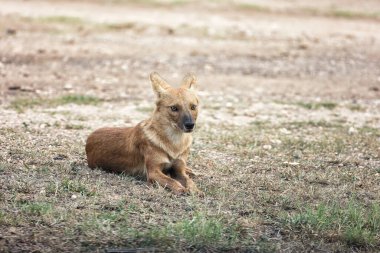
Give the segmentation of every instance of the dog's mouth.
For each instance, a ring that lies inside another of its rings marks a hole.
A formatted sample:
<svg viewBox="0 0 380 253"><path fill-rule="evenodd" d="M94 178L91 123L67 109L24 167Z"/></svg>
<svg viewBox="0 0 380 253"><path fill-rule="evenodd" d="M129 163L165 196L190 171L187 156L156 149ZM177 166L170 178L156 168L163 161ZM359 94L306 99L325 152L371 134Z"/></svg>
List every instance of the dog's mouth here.
<svg viewBox="0 0 380 253"><path fill-rule="evenodd" d="M183 132L188 133L192 132L195 128L195 124L190 124L192 125L183 125L179 128L181 128Z"/></svg>
<svg viewBox="0 0 380 253"><path fill-rule="evenodd" d="M189 133L193 131L195 129L188 129L186 128L182 130L186 133Z"/></svg>

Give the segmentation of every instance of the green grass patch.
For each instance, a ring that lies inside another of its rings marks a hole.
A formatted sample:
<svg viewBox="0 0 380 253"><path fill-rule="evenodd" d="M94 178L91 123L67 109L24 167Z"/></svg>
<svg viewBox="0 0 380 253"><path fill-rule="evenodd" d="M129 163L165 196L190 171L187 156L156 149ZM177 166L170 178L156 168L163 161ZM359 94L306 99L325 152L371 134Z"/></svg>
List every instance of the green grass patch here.
<svg viewBox="0 0 380 253"><path fill-rule="evenodd" d="M310 236L314 236L317 232L317 237L321 237L327 240L334 240L328 236L336 235L338 239L349 246L364 247L372 247L379 246L379 242L378 239L380 235L380 207L378 203L373 203L368 206L365 206L351 199L351 201L345 205L335 202L318 204L315 208L311 207L302 208L300 213L287 217L286 222L292 229L297 231L300 233L307 232Z"/></svg>
<svg viewBox="0 0 380 253"><path fill-rule="evenodd" d="M0 210L0 224L5 224L6 222L6 213L4 211Z"/></svg>
<svg viewBox="0 0 380 253"><path fill-rule="evenodd" d="M236 6L244 10L249 10L257 12L269 12L272 10L268 7L267 7L259 5L252 3L247 2L245 3L240 3Z"/></svg>
<svg viewBox="0 0 380 253"><path fill-rule="evenodd" d="M88 189L86 185L81 182L72 180L65 179L67 180L63 180L60 186L60 189L65 192L78 193L82 195L83 196L93 196L95 195L95 191L92 191Z"/></svg>
<svg viewBox="0 0 380 253"><path fill-rule="evenodd" d="M188 242L192 245L197 246L201 246L211 244L217 244L222 242L224 232L224 226L221 221L216 218L208 218L203 215L197 214L190 220L185 220L175 225L174 226L174 231L180 235Z"/></svg>
<svg viewBox="0 0 380 253"><path fill-rule="evenodd" d="M83 196L90 197L95 196L97 191L88 189L88 187L83 183L76 180L64 179L60 182L55 183L51 182L48 186L47 184L46 191L47 195L58 195L66 193L73 194L73 193L77 193Z"/></svg>
<svg viewBox="0 0 380 253"><path fill-rule="evenodd" d="M6 163L0 162L0 173L1 173L7 169L7 167Z"/></svg>
<svg viewBox="0 0 380 253"><path fill-rule="evenodd" d="M136 24L132 22L127 22L123 23L114 23L104 24L104 26L103 27L108 30L113 30L117 31L122 30L127 30L132 29L136 27Z"/></svg>
<svg viewBox="0 0 380 253"><path fill-rule="evenodd" d="M46 214L52 210L52 206L50 203L42 202L37 202L27 201L22 203L21 204L21 210L27 215L42 216Z"/></svg>
<svg viewBox="0 0 380 253"><path fill-rule="evenodd" d="M323 108L330 110L332 110L336 108L338 106L337 103L331 102L323 102L313 103L299 102L295 104L303 108L311 110L315 110Z"/></svg>
<svg viewBox="0 0 380 253"><path fill-rule="evenodd" d="M60 97L55 100L55 103L60 104L75 104L84 105L93 104L97 104L101 101L99 98L92 96L76 94L72 95L65 95Z"/></svg>
<svg viewBox="0 0 380 253"><path fill-rule="evenodd" d="M331 10L329 13L329 15L336 17L344 18L349 19L368 18L375 19L380 18L380 12L360 12L356 11L346 10L334 9L336 10Z"/></svg>
<svg viewBox="0 0 380 253"><path fill-rule="evenodd" d="M185 219L176 223L172 223L160 228L153 228L146 232L138 234L138 236L145 239L148 247L157 244L155 243L165 242L168 247L173 247L173 245L178 245L184 244L188 247L199 249L207 247L222 248L227 249L237 242L239 235L236 227L226 225L222 220L215 217L208 217L203 214L197 213L190 219Z"/></svg>
<svg viewBox="0 0 380 253"><path fill-rule="evenodd" d="M356 104L351 104L347 106L349 110L354 111L362 112L365 111L365 108L360 105Z"/></svg>
<svg viewBox="0 0 380 253"><path fill-rule="evenodd" d="M160 248L173 249L179 250L186 248L200 249L208 247L217 248L222 248L226 249L230 248L238 241L239 235L236 228L232 226L228 226L219 219L214 217L208 217L202 214L195 214L192 218L182 220L175 222L169 222L165 225L150 225L144 229L138 229L131 226L133 215L129 215L129 208L121 208L110 211L104 211L92 214L84 221L78 227L82 232L89 235L94 234L108 233L112 232L116 237L128 238L132 241L140 241L140 246L147 247L160 245Z"/></svg>
<svg viewBox="0 0 380 253"><path fill-rule="evenodd" d="M290 137L283 137L279 139L282 141L280 149L290 151L300 150L303 152L313 154L318 153L320 154L331 153L331 152L339 154L346 150L346 140L340 137L328 138L324 138L316 140L311 140L297 139Z"/></svg>
<svg viewBox="0 0 380 253"><path fill-rule="evenodd" d="M341 128L345 127L343 125L336 122L330 122L322 120L318 121L298 121L290 122L287 124L290 129L297 128L308 128L312 127L333 128Z"/></svg>
<svg viewBox="0 0 380 253"><path fill-rule="evenodd" d="M122 236L127 234L130 230L130 226L128 217L128 213L122 209L123 210L104 211L97 213L93 213L88 216L78 227L81 231L88 235L95 234L107 233L111 233L111 232L117 236Z"/></svg>
<svg viewBox="0 0 380 253"><path fill-rule="evenodd" d="M44 98L17 98L11 102L9 108L13 109L20 113L24 112L27 109L33 108L39 106L55 107L61 105L69 104L88 105L95 105L101 102L102 100L96 97L92 96L77 94L72 95L65 95L55 98L50 99Z"/></svg>

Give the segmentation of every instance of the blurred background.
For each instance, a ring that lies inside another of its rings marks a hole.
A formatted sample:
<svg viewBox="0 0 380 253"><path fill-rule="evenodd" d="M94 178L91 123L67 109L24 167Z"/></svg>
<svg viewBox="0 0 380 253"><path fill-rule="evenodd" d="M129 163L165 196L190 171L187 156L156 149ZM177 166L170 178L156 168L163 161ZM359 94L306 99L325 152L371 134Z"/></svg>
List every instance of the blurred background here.
<svg viewBox="0 0 380 253"><path fill-rule="evenodd" d="M342 99L348 101L379 97L380 74L379 59L379 38L380 2L375 0L360 1L346 0L303 1L299 0L203 1L165 0L65 1L1 1L0 14L0 51L1 103L6 103L17 97L48 97L63 94L86 94L108 100L141 101L153 96L149 89L148 74L153 71L157 71L175 86L185 73L191 71L199 76L199 89L209 95L208 99L218 99L223 96L224 103L240 103L239 110L254 102L266 100L292 102Z"/></svg>

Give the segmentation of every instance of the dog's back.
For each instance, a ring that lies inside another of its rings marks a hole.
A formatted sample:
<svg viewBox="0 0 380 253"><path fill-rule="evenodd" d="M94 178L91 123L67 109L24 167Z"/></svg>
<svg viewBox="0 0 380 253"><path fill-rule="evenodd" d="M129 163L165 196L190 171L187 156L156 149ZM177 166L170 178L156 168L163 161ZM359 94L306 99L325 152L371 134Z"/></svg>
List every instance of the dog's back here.
<svg viewBox="0 0 380 253"><path fill-rule="evenodd" d="M98 167L115 172L124 172L130 174L144 174L144 159L143 155L144 141L142 137L142 132L138 125L137 127L117 128L102 128L95 131L88 137L86 145L86 151L89 167L94 168Z"/></svg>

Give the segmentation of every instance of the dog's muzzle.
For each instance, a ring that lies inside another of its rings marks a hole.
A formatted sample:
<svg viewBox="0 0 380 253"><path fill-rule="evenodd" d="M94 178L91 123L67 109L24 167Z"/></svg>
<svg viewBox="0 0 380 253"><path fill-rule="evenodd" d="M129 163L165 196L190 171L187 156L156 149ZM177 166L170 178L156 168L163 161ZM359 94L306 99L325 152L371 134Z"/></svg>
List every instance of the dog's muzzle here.
<svg viewBox="0 0 380 253"><path fill-rule="evenodd" d="M184 126L184 130L187 132L191 132L194 128L195 124L193 123L185 123Z"/></svg>

